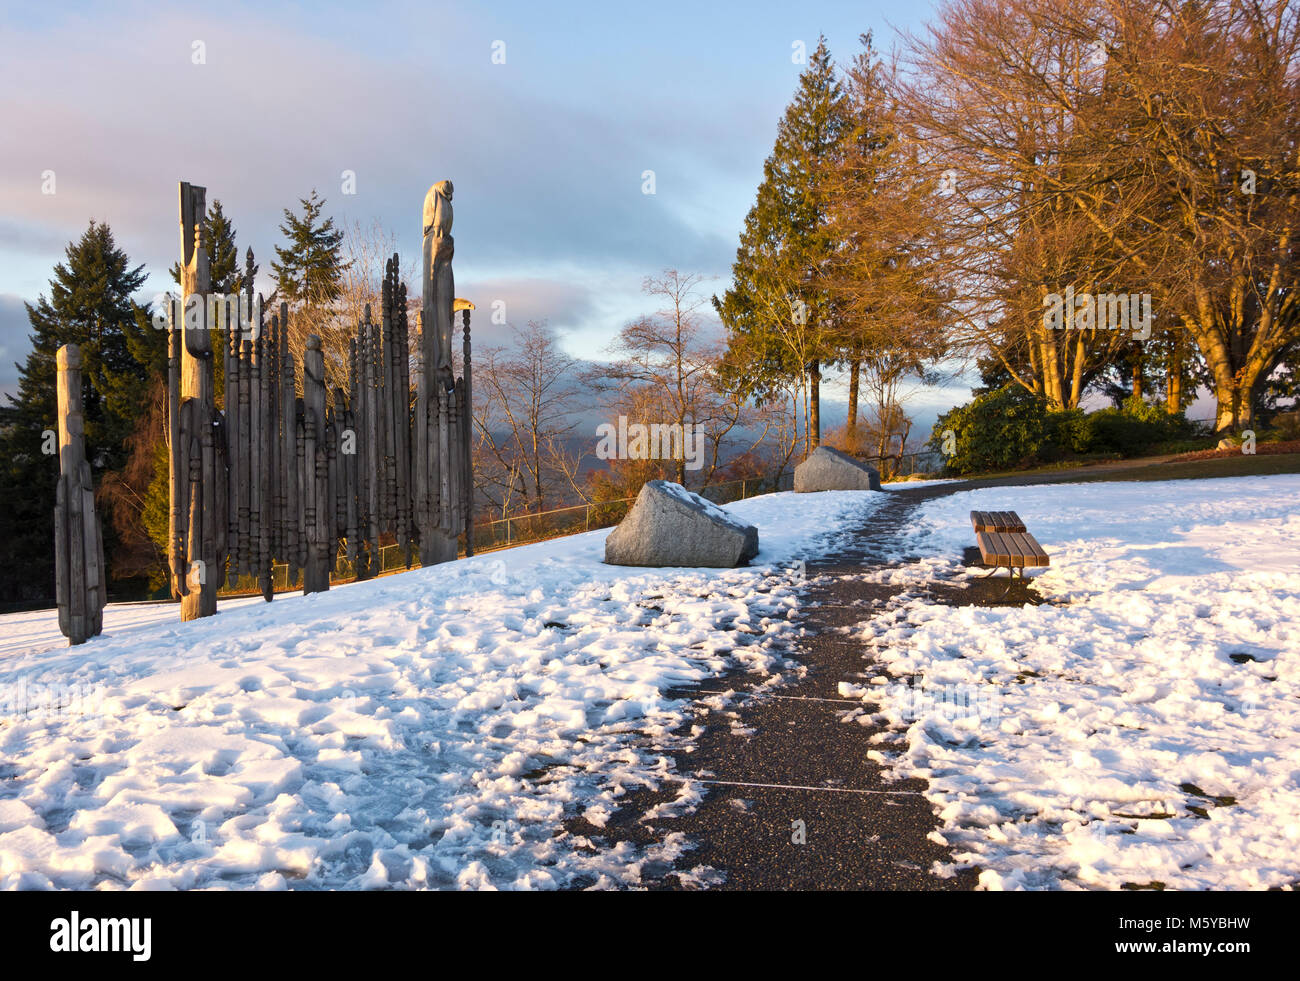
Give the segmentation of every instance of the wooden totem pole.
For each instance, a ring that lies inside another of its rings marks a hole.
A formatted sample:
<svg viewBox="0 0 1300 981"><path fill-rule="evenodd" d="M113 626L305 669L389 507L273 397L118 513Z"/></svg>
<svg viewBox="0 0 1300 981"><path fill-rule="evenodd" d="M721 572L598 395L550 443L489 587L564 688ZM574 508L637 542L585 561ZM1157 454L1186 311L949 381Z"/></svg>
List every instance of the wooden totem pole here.
<svg viewBox="0 0 1300 981"><path fill-rule="evenodd" d="M204 239L205 188L180 184L182 303L170 305L167 428L170 463L169 557L174 595L181 598L183 620L215 614L217 588L224 579L233 588L240 577L253 577L266 600L273 598L272 563L284 562L290 584L302 573L304 593L327 591L342 541L360 579L380 573L382 540L391 537L411 565L416 542L424 566L456 559L459 535L468 529L472 503L472 411L469 316L474 304L454 297L451 183L444 180L430 189L425 201L420 357L410 359L406 295L397 254L385 263L380 323L372 322L369 305L347 352L347 388L326 389L325 354L318 336L308 336L298 377L289 344L288 309L283 302L264 333L261 299L212 295L207 244ZM223 411L216 411L212 331L219 332L224 369ZM463 314L463 377L455 378L452 349L454 313Z"/></svg>
<svg viewBox="0 0 1300 981"><path fill-rule="evenodd" d="M420 559L423 566L454 560L458 554L457 538L466 528L468 490L472 486L469 429L472 407L467 398L466 378L455 380L452 362L453 317L456 304L452 266L455 244L451 235L453 183L443 180L429 189L423 208L423 264L421 328L421 368L417 382L416 448L415 466L416 520L420 542Z"/></svg>
<svg viewBox="0 0 1300 981"><path fill-rule="evenodd" d="M463 418L463 449L465 465L463 494L464 500L464 513L463 518L467 557L474 556L473 527L472 521L473 487L472 451L473 431L471 369L470 311L475 310L475 305L467 299L457 298L454 304L454 311L462 312L463 334L463 376L462 380L464 413Z"/></svg>
<svg viewBox="0 0 1300 981"><path fill-rule="evenodd" d="M207 323L207 297L210 290L209 260L204 239L205 188L180 183L181 265L182 323L176 323L176 307L172 307L169 337L168 428L170 455L170 559L173 593L181 597L182 621L216 614L216 589L224 573L228 521L225 515L228 491L225 461L225 434L214 404L213 351Z"/></svg>
<svg viewBox="0 0 1300 981"><path fill-rule="evenodd" d="M95 510L90 466L85 457L83 407L81 381L81 354L78 345L68 344L57 351L57 395L59 462L55 515L56 593L60 629L72 645L80 644L102 631L102 613L106 600L106 568L104 563L101 525Z"/></svg>

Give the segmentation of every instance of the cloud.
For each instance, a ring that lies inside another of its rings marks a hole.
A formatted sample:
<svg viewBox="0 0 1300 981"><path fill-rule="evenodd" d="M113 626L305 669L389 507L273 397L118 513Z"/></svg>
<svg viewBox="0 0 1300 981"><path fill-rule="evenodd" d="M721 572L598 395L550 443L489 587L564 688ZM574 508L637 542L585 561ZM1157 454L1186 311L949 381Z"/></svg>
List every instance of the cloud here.
<svg viewBox="0 0 1300 981"><path fill-rule="evenodd" d="M477 308L471 319L472 338L476 346L506 345L511 341L511 326L522 326L531 321L544 321L561 335L592 318L599 306L591 288L574 282L533 277L479 279L457 278L457 293L473 300Z"/></svg>
<svg viewBox="0 0 1300 981"><path fill-rule="evenodd" d="M640 277L665 266L722 273L735 255L729 220L719 221L719 203L737 183L751 193L752 151L753 111L713 114L664 82L587 92L578 99L563 54L473 8L386 7L379 25L336 11L317 12L305 23L299 9L223 7L220 18L138 6L57 17L52 24L10 26L0 74L0 117L15 139L0 164L0 191L8 212L0 228L0 289L33 295L90 218L108 222L133 263L146 263L148 295L170 286L166 273L178 250L176 181L183 178L206 187L208 203L220 198L235 225L241 250L251 244L266 275L281 237L282 210L317 188L340 225L377 218L396 235L402 256L419 256L421 204L428 185L447 176L455 181L457 281L485 284L488 294L511 285L509 320L546 319L565 334L610 335L640 311ZM506 66L490 63L490 41L504 34L512 39ZM355 174L356 195L342 194L343 171ZM645 170L655 170L655 194L642 194ZM45 173L54 173L55 194L42 194ZM199 41L204 64L193 63Z"/></svg>
<svg viewBox="0 0 1300 981"><path fill-rule="evenodd" d="M135 258L157 273L171 263L176 249L175 182L180 177L204 185L234 216L242 238L269 257L282 209L316 186L336 213L364 219L379 214L413 249L418 246L420 206L427 186L446 176L457 182L458 251L474 264L491 267L561 255L569 262L619 260L655 267L669 261L686 267L727 261L735 244L684 216L690 198L703 198L717 166L713 146L728 143L725 121L708 140L674 138L665 104L649 99L642 108L594 100L580 107L538 93L521 68L453 58L456 40L485 34L461 14L432 37L433 48L413 58L331 37L306 37L284 19L235 7L218 21L137 8L118 18L69 21L60 31L11 36L0 78L0 102L8 130L25 135L8 149L0 186L13 218L46 248L65 241L92 216L109 222ZM645 169L657 169L657 194L641 194ZM356 197L340 193L344 170L356 173ZM56 194L43 194L41 174L55 173ZM191 63L195 42L203 43L205 64Z"/></svg>

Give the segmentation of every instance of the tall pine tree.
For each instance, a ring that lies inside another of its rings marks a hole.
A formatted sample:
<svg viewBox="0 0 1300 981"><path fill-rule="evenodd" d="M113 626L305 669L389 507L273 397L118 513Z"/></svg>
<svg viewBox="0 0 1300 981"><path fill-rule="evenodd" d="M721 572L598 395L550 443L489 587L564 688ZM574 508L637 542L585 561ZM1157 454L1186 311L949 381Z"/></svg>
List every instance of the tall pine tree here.
<svg viewBox="0 0 1300 981"><path fill-rule="evenodd" d="M91 221L87 231L66 249L66 262L56 265L49 294L28 305L32 349L19 371L18 393L0 411L0 507L0 537L18 560L0 566L0 602L47 600L53 597L53 514L58 456L44 453L45 431L57 431L55 384L57 348L76 342L82 351L86 453L95 479L125 463L127 451L124 445L145 405L147 364L158 349L165 349L166 336L137 319L138 308L130 298L147 279L142 266L131 267L126 253L117 247L109 226ZM111 572L114 540L111 527L105 527L105 552Z"/></svg>
<svg viewBox="0 0 1300 981"><path fill-rule="evenodd" d="M827 277L835 252L835 239L829 227L829 193L825 173L838 155L851 128L850 110L823 36L800 77L799 86L780 123L774 148L766 161L756 203L747 216L733 267L733 286L713 302L728 332L733 381L759 400L771 397L791 384L806 381L807 436L810 449L820 441L820 377L823 364L839 352L831 335L833 319Z"/></svg>
<svg viewBox="0 0 1300 981"><path fill-rule="evenodd" d="M343 232L335 228L333 218L322 218L325 201L313 190L309 198L300 199L301 215L284 208L284 223L279 227L287 242L286 246L276 246L277 260L271 264L277 279L277 295L283 300L297 307L331 305L341 294L341 276L349 264L343 262L341 251Z"/></svg>

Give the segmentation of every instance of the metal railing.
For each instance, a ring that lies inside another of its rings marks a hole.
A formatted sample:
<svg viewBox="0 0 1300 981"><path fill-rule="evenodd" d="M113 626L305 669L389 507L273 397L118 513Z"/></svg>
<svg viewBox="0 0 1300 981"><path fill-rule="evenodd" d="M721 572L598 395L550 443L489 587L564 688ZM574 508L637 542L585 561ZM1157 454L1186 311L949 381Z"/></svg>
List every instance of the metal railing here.
<svg viewBox="0 0 1300 981"><path fill-rule="evenodd" d="M503 517L475 525L473 529L475 552L483 552L611 526L622 520L636 497L594 502L530 513ZM793 480L792 470L776 476L753 477L707 485L693 491L719 505L758 495L791 488Z"/></svg>
<svg viewBox="0 0 1300 981"><path fill-rule="evenodd" d="M471 530L476 554L613 526L625 517L635 497L581 504L494 519L474 525ZM716 504L725 504L772 492L792 489L793 467L778 474L745 478L706 485L693 491ZM908 476L925 470L941 458L937 451L921 451L912 453L858 458L864 462L882 464L891 462L899 465L887 472L893 476ZM379 547L377 575L382 576L407 569L403 547L394 543ZM302 584L301 570L291 583L287 564L272 563L272 587L276 593L300 589ZM352 581L356 574L354 564L347 559L345 548L340 548L330 578L331 584ZM218 594L226 598L257 593L260 589L254 576L240 576L233 589L222 587ZM418 549L413 549L411 568L419 568Z"/></svg>
<svg viewBox="0 0 1300 981"><path fill-rule="evenodd" d="M903 476L910 476L920 473L932 473L942 467L942 454L935 450L922 450L909 453L893 454L886 454L882 456L854 457L864 462L877 464L883 478L887 479Z"/></svg>

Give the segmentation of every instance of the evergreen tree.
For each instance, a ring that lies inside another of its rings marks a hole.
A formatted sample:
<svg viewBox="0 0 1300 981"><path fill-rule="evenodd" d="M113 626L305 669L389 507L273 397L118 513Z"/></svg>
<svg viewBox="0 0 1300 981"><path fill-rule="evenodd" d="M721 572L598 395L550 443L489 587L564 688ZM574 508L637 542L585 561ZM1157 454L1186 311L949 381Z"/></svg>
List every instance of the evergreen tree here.
<svg viewBox="0 0 1300 981"><path fill-rule="evenodd" d="M756 203L747 216L733 267L733 285L721 299L714 297L715 306L728 332L734 357L730 359L743 377L732 379L760 401L776 394L804 375L808 379L809 440L814 447L819 440L819 384L822 364L837 353L831 334L833 316L826 278L837 246L830 228L828 166L833 164L852 128L849 107L823 36L799 80L799 86L780 123L774 148L764 164L764 178L758 189Z"/></svg>
<svg viewBox="0 0 1300 981"><path fill-rule="evenodd" d="M92 221L82 237L66 247L66 262L56 264L48 298L42 294L35 305L27 303L32 349L19 371L18 395L0 410L0 497L0 537L20 560L0 567L0 601L48 599L53 596L53 514L58 457L43 452L43 432L56 430L56 352L62 344L77 343L82 351L86 454L95 479L126 462L125 442L145 406L147 361L160 347L165 349L165 335L137 317L139 309L130 298L147 279L142 266L131 268L126 253L117 247L109 226ZM112 569L113 529L104 527L106 556Z"/></svg>
<svg viewBox="0 0 1300 981"><path fill-rule="evenodd" d="M279 227L287 242L286 246L276 246L278 261L271 263L277 279L277 296L293 305L328 306L341 295L340 277L349 265L343 262L341 253L342 231L336 229L332 218L322 219L324 202L313 189L309 198L300 200L302 214L296 215L288 209L284 209L284 223Z"/></svg>

